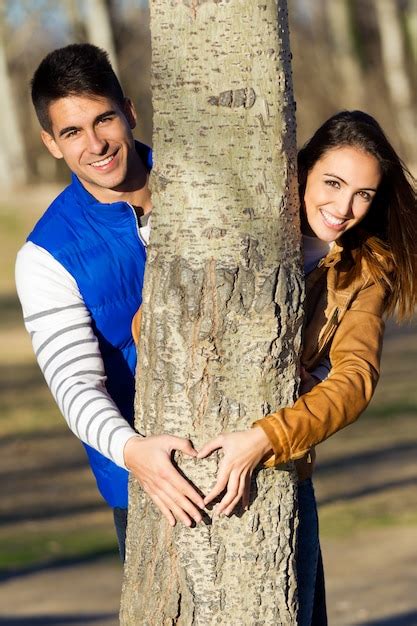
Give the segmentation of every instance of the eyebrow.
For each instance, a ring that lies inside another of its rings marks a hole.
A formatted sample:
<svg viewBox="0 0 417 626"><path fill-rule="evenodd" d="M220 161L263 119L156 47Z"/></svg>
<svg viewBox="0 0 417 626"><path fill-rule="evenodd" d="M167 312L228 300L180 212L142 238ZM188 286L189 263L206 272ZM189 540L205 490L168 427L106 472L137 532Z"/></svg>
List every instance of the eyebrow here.
<svg viewBox="0 0 417 626"><path fill-rule="evenodd" d="M116 112L113 110L109 110L107 111L102 113L95 118L93 124L95 125L107 117L113 115L115 115ZM66 134L73 131L79 130L79 127L73 126L69 126L64 128L59 131L59 137L61 137Z"/></svg>
<svg viewBox="0 0 417 626"><path fill-rule="evenodd" d="M342 183L347 184L347 182L339 176L335 174L331 173L324 173L325 176L330 176L335 178L341 181ZM372 191L376 192L377 190L376 188L370 187L369 188L363 187L365 188L361 188L361 190L366 191Z"/></svg>
<svg viewBox="0 0 417 626"><path fill-rule="evenodd" d="M78 128L74 126L69 126L71 127L66 127L59 131L59 137L61 137L69 132L76 130L78 130Z"/></svg>

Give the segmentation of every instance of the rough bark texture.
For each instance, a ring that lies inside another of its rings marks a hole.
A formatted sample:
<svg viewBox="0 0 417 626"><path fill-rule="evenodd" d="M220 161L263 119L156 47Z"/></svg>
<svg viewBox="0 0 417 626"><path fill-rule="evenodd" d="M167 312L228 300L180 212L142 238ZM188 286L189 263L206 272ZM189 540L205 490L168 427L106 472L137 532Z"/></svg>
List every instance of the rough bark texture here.
<svg viewBox="0 0 417 626"><path fill-rule="evenodd" d="M299 255L298 207L295 180L296 146L286 2L273 0L185 1L154 0L151 5L155 163L151 181L154 211L146 277L137 380L136 427L145 434L169 433L189 437L197 448L223 430L242 430L274 408L292 402L296 388L302 282ZM259 471L253 480L251 508L230 518L210 519L190 530L179 524L172 530L135 482L131 483L127 558L122 598L121 623L128 626L177 624L186 625L296 624L297 605L294 560L296 519L294 470L292 466ZM216 454L204 461L176 458L182 472L206 494L214 483L220 456Z"/></svg>

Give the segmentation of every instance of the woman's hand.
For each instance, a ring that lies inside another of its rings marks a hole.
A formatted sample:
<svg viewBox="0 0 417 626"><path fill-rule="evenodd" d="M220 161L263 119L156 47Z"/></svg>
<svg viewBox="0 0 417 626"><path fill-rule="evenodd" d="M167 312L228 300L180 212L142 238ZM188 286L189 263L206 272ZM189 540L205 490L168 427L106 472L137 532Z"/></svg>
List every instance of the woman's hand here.
<svg viewBox="0 0 417 626"><path fill-rule="evenodd" d="M247 431L227 433L223 433L205 444L198 453L197 458L205 458L217 449L223 449L224 455L219 465L217 481L210 493L204 499L205 506L211 502L226 489L226 493L216 507L216 515L224 514L229 516L242 498L243 507L247 510L249 503L251 474L255 468L267 454L272 452L270 441L261 427L255 427Z"/></svg>

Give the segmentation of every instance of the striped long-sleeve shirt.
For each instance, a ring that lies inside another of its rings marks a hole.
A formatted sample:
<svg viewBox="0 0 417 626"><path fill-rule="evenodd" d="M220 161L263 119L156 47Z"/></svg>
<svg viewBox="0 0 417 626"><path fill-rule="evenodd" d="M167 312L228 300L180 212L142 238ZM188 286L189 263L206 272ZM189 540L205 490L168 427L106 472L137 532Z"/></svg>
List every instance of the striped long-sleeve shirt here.
<svg viewBox="0 0 417 626"><path fill-rule="evenodd" d="M49 387L70 428L77 437L125 469L123 453L126 442L137 434L120 413L105 387L106 379L103 362L97 338L93 331L91 317L74 279L68 271L44 249L28 241L18 253L16 264L16 282L18 294L22 306L25 325L31 337L35 355ZM148 242L150 223L139 229L143 242Z"/></svg>

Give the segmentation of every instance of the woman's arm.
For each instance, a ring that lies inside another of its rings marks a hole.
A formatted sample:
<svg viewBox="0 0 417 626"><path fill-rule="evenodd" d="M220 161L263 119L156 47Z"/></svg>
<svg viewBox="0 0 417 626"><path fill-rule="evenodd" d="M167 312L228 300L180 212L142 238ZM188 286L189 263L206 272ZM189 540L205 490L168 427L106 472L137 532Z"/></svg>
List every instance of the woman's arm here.
<svg viewBox="0 0 417 626"><path fill-rule="evenodd" d="M286 407L253 423L262 428L267 435L274 451L274 457L268 460L267 465L271 466L300 458L311 448L346 426L354 422L365 409L373 396L379 376L384 324L382 317L384 305L384 293L380 287L373 283L360 291L349 310L345 314L335 333L330 349L331 372L329 377L297 400L293 407Z"/></svg>
<svg viewBox="0 0 417 626"><path fill-rule="evenodd" d="M293 406L284 408L255 422L254 426L260 427L266 438L250 437L250 431L222 434L223 446L218 446L219 438L207 443L199 453L199 457L205 456L217 447L222 447L224 452L216 485L204 500L206 504L214 499L227 487L226 493L218 506L219 513L230 514L242 496L248 502L247 477L242 481L242 474L250 476L256 466L256 461L267 448L266 439L273 454L265 464L272 466L301 458L314 446L357 419L372 398L379 376L380 360L384 328L382 317L385 297L383 291L373 283L361 290L344 316L334 336L330 350L331 371L328 378L300 397ZM237 461L245 456L237 436L245 434L247 447L253 446L251 450L253 463L250 467Z"/></svg>

